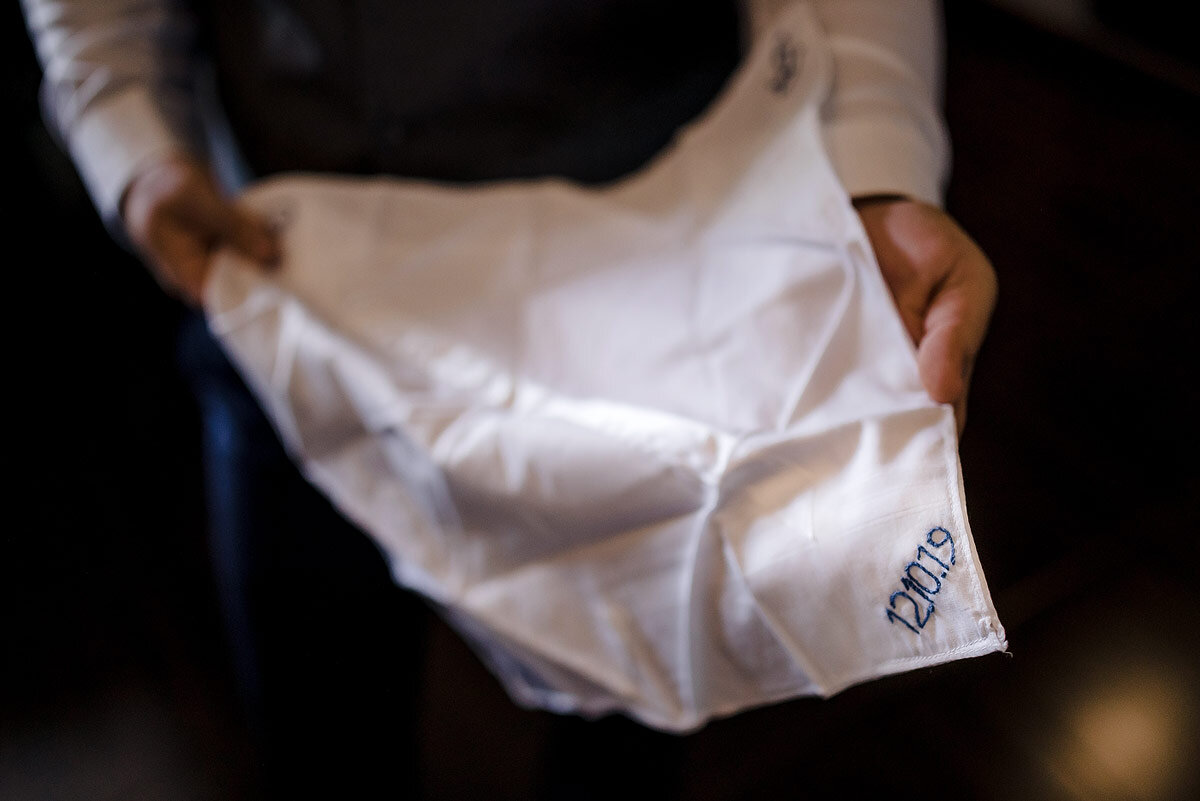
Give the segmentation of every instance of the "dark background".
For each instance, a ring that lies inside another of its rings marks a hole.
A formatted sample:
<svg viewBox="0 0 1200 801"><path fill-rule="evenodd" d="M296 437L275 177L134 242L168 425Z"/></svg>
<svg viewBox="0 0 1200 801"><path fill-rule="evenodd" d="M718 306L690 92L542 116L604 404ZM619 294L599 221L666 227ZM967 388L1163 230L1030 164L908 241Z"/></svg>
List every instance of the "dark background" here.
<svg viewBox="0 0 1200 801"><path fill-rule="evenodd" d="M896 797L1006 799L1179 799L1200 797L1200 593L1197 583L1198 481L1195 311L1200 277L1200 80L1174 4L1102 2L1084 25L1049 10L1063 3L1002 3L1046 12L1018 15L988 3L948 2L947 111L956 154L948 207L989 253L1000 275L1001 301L979 362L962 456L972 527L1012 652L875 681L827 701L804 699L717 722L686 742L677 795L686 798ZM5 13L4 106L10 110L7 396L10 478L0 571L0 799L255 799L256 756L238 722L207 562L196 412L174 369L172 331L180 311L104 233L71 168L41 126L36 101L38 71L15 3ZM421 762L429 798L528 798L557 770L545 715L517 710L453 635L438 626L427 654ZM636 798L638 784L610 754L598 753L610 783Z"/></svg>

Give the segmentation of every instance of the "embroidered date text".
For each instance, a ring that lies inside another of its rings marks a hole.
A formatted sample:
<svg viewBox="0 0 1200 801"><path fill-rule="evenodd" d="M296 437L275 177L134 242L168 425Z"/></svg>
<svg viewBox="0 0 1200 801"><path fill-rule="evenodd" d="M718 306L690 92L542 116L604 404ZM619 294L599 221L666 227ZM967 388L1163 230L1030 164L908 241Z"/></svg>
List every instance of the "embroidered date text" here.
<svg viewBox="0 0 1200 801"><path fill-rule="evenodd" d="M885 610L889 622L903 624L918 636L936 609L933 598L942 589L942 579L946 578L956 561L955 545L952 536L945 528L935 527L926 534L926 545L918 546L915 559L905 566L901 580L903 589L892 594ZM924 606L914 598L914 594L924 602ZM933 552L925 546L933 547Z"/></svg>

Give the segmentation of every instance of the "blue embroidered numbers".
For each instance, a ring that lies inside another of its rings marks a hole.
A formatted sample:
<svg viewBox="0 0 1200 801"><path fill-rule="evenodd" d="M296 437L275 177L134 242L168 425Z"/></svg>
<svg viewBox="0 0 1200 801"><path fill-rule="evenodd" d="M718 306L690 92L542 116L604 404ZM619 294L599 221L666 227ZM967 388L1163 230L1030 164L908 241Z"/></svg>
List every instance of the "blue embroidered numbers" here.
<svg viewBox="0 0 1200 801"><path fill-rule="evenodd" d="M900 622L918 636L936 609L932 597L940 592L943 581L957 561L953 538L948 530L939 526L932 529L926 534L926 544L937 550L937 554L922 545L918 546L915 559L905 566L901 580L902 590L893 593L885 610L887 618L891 623ZM906 617L907 606L896 607L898 599L907 600L912 607L912 618ZM926 603L925 609L910 593L914 593ZM948 554L944 549L948 546Z"/></svg>

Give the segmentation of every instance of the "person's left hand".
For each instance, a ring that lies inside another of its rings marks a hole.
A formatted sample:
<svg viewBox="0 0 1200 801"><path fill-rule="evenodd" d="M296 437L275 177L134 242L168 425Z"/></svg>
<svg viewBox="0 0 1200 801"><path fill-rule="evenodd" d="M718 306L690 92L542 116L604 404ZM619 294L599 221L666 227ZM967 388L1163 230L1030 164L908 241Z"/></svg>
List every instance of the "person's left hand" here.
<svg viewBox="0 0 1200 801"><path fill-rule="evenodd" d="M916 347L921 380L934 401L953 405L960 435L966 420L967 395L975 358L984 340L997 297L997 283L994 269L980 248L947 213L927 204L903 198L865 198L854 201L883 275L897 305L902 320Z"/></svg>

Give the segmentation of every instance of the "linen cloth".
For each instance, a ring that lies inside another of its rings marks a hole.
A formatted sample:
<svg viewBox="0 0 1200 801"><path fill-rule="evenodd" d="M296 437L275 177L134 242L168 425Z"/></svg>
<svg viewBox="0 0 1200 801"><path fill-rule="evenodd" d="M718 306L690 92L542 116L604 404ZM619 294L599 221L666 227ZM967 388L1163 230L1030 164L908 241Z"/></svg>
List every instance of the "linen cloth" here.
<svg viewBox="0 0 1200 801"><path fill-rule="evenodd" d="M469 640L519 703L589 716L619 710L657 728L685 732L716 716L802 694L829 695L857 682L1007 647L968 529L952 409L934 404L921 387L913 351L855 213L825 153L817 117L831 80L828 48L809 10L801 4L781 15L710 109L642 171L599 189L550 178L464 187L391 179L283 176L250 188L245 201L280 221L286 258L279 272L263 273L226 251L217 257L204 299L210 323L309 478L384 549L397 581L426 595Z"/></svg>

